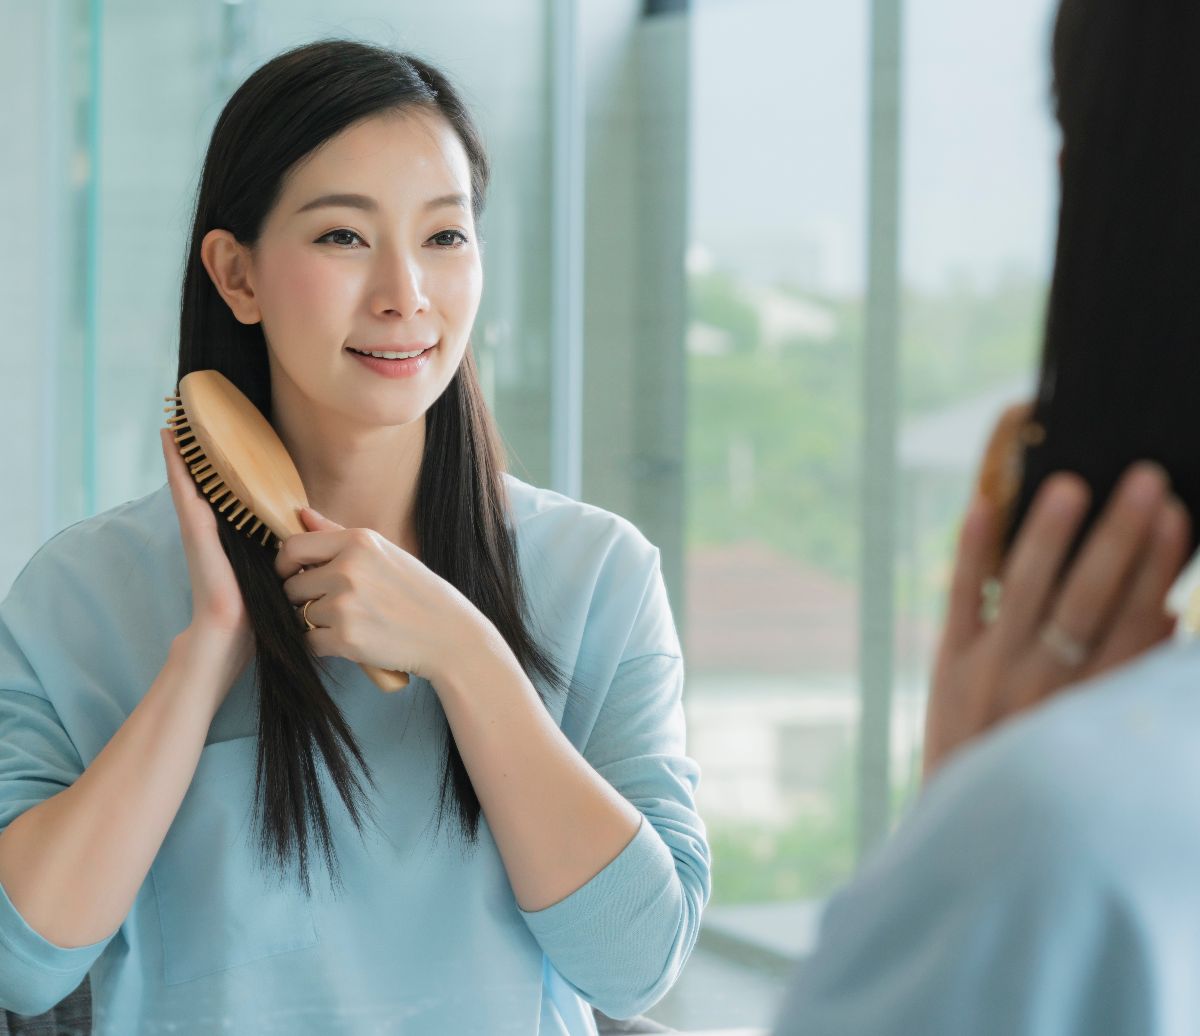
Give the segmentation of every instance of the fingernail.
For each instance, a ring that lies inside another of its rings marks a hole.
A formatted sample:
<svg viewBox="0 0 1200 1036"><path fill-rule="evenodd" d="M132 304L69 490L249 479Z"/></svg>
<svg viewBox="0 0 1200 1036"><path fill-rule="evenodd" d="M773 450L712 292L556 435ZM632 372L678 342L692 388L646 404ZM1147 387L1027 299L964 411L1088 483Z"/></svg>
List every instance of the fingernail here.
<svg viewBox="0 0 1200 1036"><path fill-rule="evenodd" d="M1078 476L1060 475L1053 476L1046 488L1046 506L1052 512L1060 515L1073 514L1081 507L1081 500L1087 499L1087 489Z"/></svg>
<svg viewBox="0 0 1200 1036"><path fill-rule="evenodd" d="M1169 486L1169 479L1164 468L1155 462L1143 461L1135 465L1127 477L1125 492L1130 500L1140 505L1145 505L1157 502Z"/></svg>

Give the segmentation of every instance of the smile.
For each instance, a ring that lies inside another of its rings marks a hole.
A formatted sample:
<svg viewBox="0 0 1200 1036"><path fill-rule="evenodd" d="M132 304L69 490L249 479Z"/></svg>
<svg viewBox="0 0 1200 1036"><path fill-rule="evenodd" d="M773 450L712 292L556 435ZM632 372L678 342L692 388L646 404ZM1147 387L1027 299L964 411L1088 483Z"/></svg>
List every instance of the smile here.
<svg viewBox="0 0 1200 1036"><path fill-rule="evenodd" d="M409 351L392 351L388 350L380 351L349 348L351 352L380 359L395 360L415 358L434 346L421 346Z"/></svg>
<svg viewBox="0 0 1200 1036"><path fill-rule="evenodd" d="M376 375L391 379L411 377L417 375L430 364L432 354L436 349L437 343L427 346L419 346L405 350L376 350L366 351L347 347L346 351L360 364Z"/></svg>

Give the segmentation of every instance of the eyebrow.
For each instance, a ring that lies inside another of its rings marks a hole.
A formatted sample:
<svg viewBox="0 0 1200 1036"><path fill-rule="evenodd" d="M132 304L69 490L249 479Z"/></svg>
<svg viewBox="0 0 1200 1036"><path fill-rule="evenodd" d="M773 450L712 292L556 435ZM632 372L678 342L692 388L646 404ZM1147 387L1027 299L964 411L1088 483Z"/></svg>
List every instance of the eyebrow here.
<svg viewBox="0 0 1200 1036"><path fill-rule="evenodd" d="M377 202L369 196L352 193L335 193L320 196L309 201L296 211L296 215L323 207L339 207L354 208L369 212L377 212L379 207ZM451 193L433 198L426 202L423 207L427 211L453 206L466 210L468 199L464 193Z"/></svg>

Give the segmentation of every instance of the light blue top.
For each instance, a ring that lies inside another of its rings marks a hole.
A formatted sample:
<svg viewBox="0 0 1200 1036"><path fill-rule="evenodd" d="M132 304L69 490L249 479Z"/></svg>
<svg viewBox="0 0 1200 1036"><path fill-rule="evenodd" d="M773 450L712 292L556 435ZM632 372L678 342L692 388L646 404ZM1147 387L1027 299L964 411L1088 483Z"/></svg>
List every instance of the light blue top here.
<svg viewBox="0 0 1200 1036"><path fill-rule="evenodd" d="M779 1018L776 1036L1193 1036L1200 1032L1200 643L1162 646L1131 665L1083 686L1009 724L952 760L930 784L893 838L828 907L816 953L802 964Z"/></svg>
<svg viewBox="0 0 1200 1036"><path fill-rule="evenodd" d="M433 821L444 754L444 717L430 684L414 679L407 691L384 695L349 661L333 659L331 692L347 716L379 786L382 835L369 828L365 845L330 793L331 820L347 892L336 900L317 870L312 902L260 871L250 815L255 774L255 707L249 666L211 725L194 779L129 915L112 938L80 949L54 946L29 927L0 888L0 1007L29 1015L48 1010L91 973L96 1034L412 1034L578 1034L595 1032L587 1002L618 1018L644 1010L668 990L692 949L710 887L708 847L693 803L699 768L685 754L680 648L660 574L658 553L626 520L509 478L512 518L534 623L545 644L575 677L569 701L549 691L549 708L570 741L644 816L639 832L617 858L566 899L535 913L521 912L485 821L475 850L466 852L452 820L435 836ZM190 588L172 499L166 488L73 526L56 536L32 558L0 606L0 826L74 782L128 716L163 666L171 639L190 621Z"/></svg>

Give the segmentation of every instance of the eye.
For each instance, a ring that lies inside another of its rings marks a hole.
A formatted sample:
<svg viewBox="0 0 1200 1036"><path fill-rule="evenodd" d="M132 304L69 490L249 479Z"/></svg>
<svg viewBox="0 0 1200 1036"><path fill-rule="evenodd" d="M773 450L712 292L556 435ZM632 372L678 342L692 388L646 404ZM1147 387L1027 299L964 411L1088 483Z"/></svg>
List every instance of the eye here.
<svg viewBox="0 0 1200 1036"><path fill-rule="evenodd" d="M362 239L356 232L346 229L335 229L318 238L316 243L320 243L328 241L339 246L347 249L355 247L351 242L344 239L347 236L362 243ZM332 241L335 235L344 236L342 240Z"/></svg>
<svg viewBox="0 0 1200 1036"><path fill-rule="evenodd" d="M468 240L462 232L458 230L445 230L433 236L430 240L434 241L441 247L452 248L456 248L466 244Z"/></svg>

